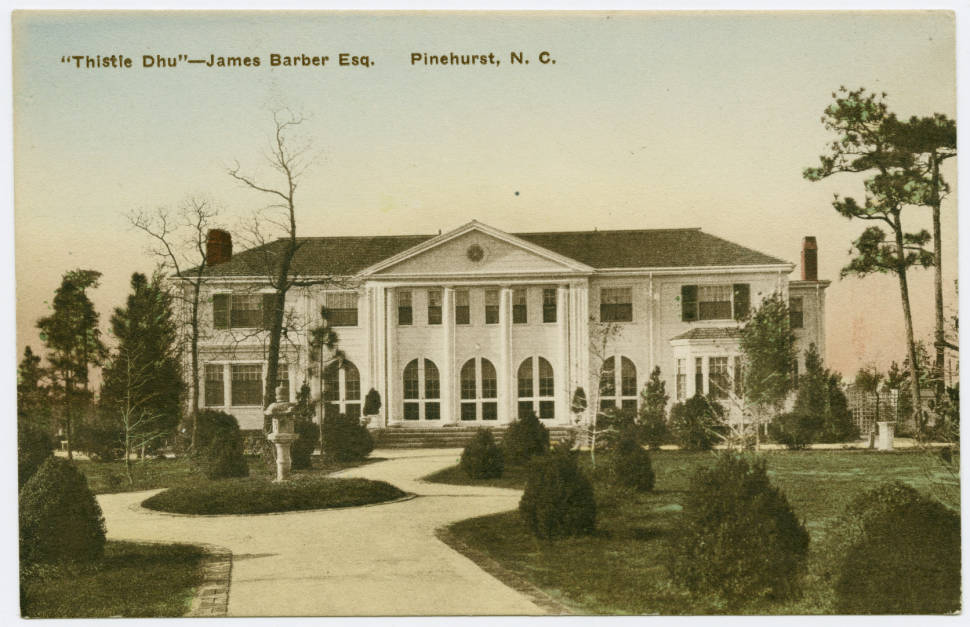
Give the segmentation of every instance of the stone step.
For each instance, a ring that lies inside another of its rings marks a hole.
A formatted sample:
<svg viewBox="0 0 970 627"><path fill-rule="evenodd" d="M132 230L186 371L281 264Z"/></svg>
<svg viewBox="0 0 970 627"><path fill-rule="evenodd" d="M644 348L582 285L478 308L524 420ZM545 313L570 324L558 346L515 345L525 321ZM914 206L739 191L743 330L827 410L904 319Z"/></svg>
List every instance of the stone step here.
<svg viewBox="0 0 970 627"><path fill-rule="evenodd" d="M480 427L462 427L431 428L397 427L376 430L372 433L376 448L462 448L472 441ZM550 438L553 442L565 437L572 431L567 427L556 426L549 428ZM496 440L500 442L504 435L506 427L490 427Z"/></svg>

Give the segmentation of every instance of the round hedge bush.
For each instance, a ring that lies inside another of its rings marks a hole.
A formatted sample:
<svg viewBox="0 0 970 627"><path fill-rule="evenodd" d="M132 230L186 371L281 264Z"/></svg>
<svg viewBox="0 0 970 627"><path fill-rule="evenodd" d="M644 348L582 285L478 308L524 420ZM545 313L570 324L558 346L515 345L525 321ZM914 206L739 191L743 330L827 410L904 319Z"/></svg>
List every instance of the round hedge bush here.
<svg viewBox="0 0 970 627"><path fill-rule="evenodd" d="M794 412L782 414L774 418L768 425L768 432L770 437L777 442L784 445L790 450L800 450L805 448L815 440L823 425L820 417L811 414Z"/></svg>
<svg viewBox="0 0 970 627"><path fill-rule="evenodd" d="M627 431L619 439L611 461L611 478L615 484L635 489L640 492L647 492L653 489L655 482L655 477L649 453L642 447L633 433Z"/></svg>
<svg viewBox="0 0 970 627"><path fill-rule="evenodd" d="M844 536L834 587L836 612L844 614L939 614L959 611L961 599L961 547L959 514L902 483L894 481L859 495L845 510L839 526Z"/></svg>
<svg viewBox="0 0 970 627"><path fill-rule="evenodd" d="M18 488L23 486L35 473L40 466L51 456L54 445L53 440L47 432L27 424L21 424L18 428L17 450L18 454Z"/></svg>
<svg viewBox="0 0 970 627"><path fill-rule="evenodd" d="M595 530L596 504L591 483L578 466L578 451L567 451L565 447L557 447L553 452L534 458L529 466L527 483L519 504L520 517L536 537L544 539L591 534Z"/></svg>
<svg viewBox="0 0 970 627"><path fill-rule="evenodd" d="M529 411L525 416L511 423L507 429L503 439L503 445L506 461L512 465L523 465L536 455L541 455L549 450L549 432L533 411Z"/></svg>
<svg viewBox="0 0 970 627"><path fill-rule="evenodd" d="M504 456L502 450L496 443L490 429L480 429L475 435L474 439L466 446L461 455L460 465L463 471L472 479L488 479L501 477L504 470Z"/></svg>
<svg viewBox="0 0 970 627"><path fill-rule="evenodd" d="M84 562L100 559L103 554L105 539L105 527L102 512L84 476L71 461L50 456L20 490L19 497L20 556L23 564L35 563Z"/></svg>
<svg viewBox="0 0 970 627"><path fill-rule="evenodd" d="M197 416L197 446L200 453L200 464L206 477L213 479L249 476L248 465L244 455L244 440L236 418L224 412L213 410L202 410Z"/></svg>
<svg viewBox="0 0 970 627"><path fill-rule="evenodd" d="M407 494L389 483L361 479L314 478L305 480L293 480L279 483L263 481L256 479L233 479L196 486L182 486L168 489L142 502L142 506L155 510L176 513L202 515L239 515L349 507L383 502L403 498Z"/></svg>
<svg viewBox="0 0 970 627"><path fill-rule="evenodd" d="M720 439L720 435L724 432L724 417L725 411L722 405L717 401L698 394L683 402L675 404L672 408L670 414L670 430L679 445L686 450L711 450Z"/></svg>
<svg viewBox="0 0 970 627"><path fill-rule="evenodd" d="M809 545L809 534L790 506L784 494L769 482L764 460L750 462L737 452L720 454L712 467L698 470L692 478L684 506L682 519L673 536L666 564L672 579L694 593L718 595L731 603L763 598L781 599L797 595Z"/></svg>
<svg viewBox="0 0 970 627"><path fill-rule="evenodd" d="M339 413L329 405L326 409L322 430L323 450L323 457L329 461L344 462L362 461L371 453L374 447L372 436L366 426L362 425L356 416Z"/></svg>
<svg viewBox="0 0 970 627"><path fill-rule="evenodd" d="M291 444L291 460L293 469L307 469L311 468L312 462L312 454L320 442L320 430L318 425L311 420L296 420L294 427L294 431L300 437Z"/></svg>

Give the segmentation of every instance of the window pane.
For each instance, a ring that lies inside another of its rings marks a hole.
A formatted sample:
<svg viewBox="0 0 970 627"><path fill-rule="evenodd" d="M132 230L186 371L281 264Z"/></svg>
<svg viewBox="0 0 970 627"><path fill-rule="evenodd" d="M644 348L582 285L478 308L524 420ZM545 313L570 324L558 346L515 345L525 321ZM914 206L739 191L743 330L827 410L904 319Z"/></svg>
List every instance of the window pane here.
<svg viewBox="0 0 970 627"><path fill-rule="evenodd" d="M548 361L540 357L538 362L539 366L539 396L545 397L554 396L554 389L555 391L553 370Z"/></svg>
<svg viewBox="0 0 970 627"><path fill-rule="evenodd" d="M343 361L343 367L345 374L345 400L360 400L361 394L360 377L359 372L355 365L348 361Z"/></svg>
<svg viewBox="0 0 970 627"><path fill-rule="evenodd" d="M553 401L540 401L539 406L539 419L553 419L555 416L555 412L554 407L555 405Z"/></svg>
<svg viewBox="0 0 970 627"><path fill-rule="evenodd" d="M636 396L637 392L637 386L636 369L632 361L625 357L621 357L621 396Z"/></svg>
<svg viewBox="0 0 970 627"><path fill-rule="evenodd" d="M497 420L497 403L493 402L483 402L482 405L483 420L490 420L492 421Z"/></svg>
<svg viewBox="0 0 970 627"><path fill-rule="evenodd" d="M460 394L461 399L476 399L475 362L473 359L466 362L462 368L460 374Z"/></svg>
<svg viewBox="0 0 970 627"><path fill-rule="evenodd" d="M205 367L205 397L204 402L206 406L220 406L224 405L224 375L223 377L224 367L220 364L207 364Z"/></svg>
<svg viewBox="0 0 970 627"><path fill-rule="evenodd" d="M326 401L337 401L340 399L339 380L339 363L333 362L324 369L323 380L323 399Z"/></svg>
<svg viewBox="0 0 970 627"><path fill-rule="evenodd" d="M432 361L424 359L425 373L425 399L438 399L440 396L440 386L438 369Z"/></svg>
<svg viewBox="0 0 970 627"><path fill-rule="evenodd" d="M531 401L518 401L518 418L521 419L527 416L531 412L533 411L533 406Z"/></svg>
<svg viewBox="0 0 970 627"><path fill-rule="evenodd" d="M283 386L280 392L280 396L275 400L279 402L289 402L289 373L287 365L282 363L278 365L277 380L277 387Z"/></svg>
<svg viewBox="0 0 970 627"><path fill-rule="evenodd" d="M350 417L359 419L361 415L361 405L358 403L347 403L345 406L345 414Z"/></svg>
<svg viewBox="0 0 970 627"><path fill-rule="evenodd" d="M603 361L600 378L600 395L604 397L613 397L616 395L615 382L615 360L612 356Z"/></svg>
<svg viewBox="0 0 970 627"><path fill-rule="evenodd" d="M412 295L411 291L400 291L397 293L398 305L398 325L411 325L413 321L412 299Z"/></svg>
<svg viewBox="0 0 970 627"><path fill-rule="evenodd" d="M256 328L261 326L262 322L262 294L232 294L230 301L231 305L230 318L230 326L236 328Z"/></svg>
<svg viewBox="0 0 970 627"><path fill-rule="evenodd" d="M357 326L358 320L357 316L358 296L356 292L331 292L326 294L325 298L330 322L332 326Z"/></svg>
<svg viewBox="0 0 970 627"><path fill-rule="evenodd" d="M419 420L419 404L414 402L406 402L404 405L404 420Z"/></svg>
<svg viewBox="0 0 970 627"><path fill-rule="evenodd" d="M703 320L726 319L732 319L731 298L732 286L728 285L704 285L698 287L698 305L699 319Z"/></svg>
<svg viewBox="0 0 970 627"><path fill-rule="evenodd" d="M627 400L622 400L621 405L622 409L626 410L637 411L637 399L625 399Z"/></svg>
<svg viewBox="0 0 970 627"><path fill-rule="evenodd" d="M543 291L543 322L547 323L556 322L557 320L557 288L545 288Z"/></svg>
<svg viewBox="0 0 970 627"><path fill-rule="evenodd" d="M531 398L533 394L532 363L532 358L528 358L523 361L518 370L517 380L518 382L517 388L518 392L518 397L523 398Z"/></svg>
<svg viewBox="0 0 970 627"><path fill-rule="evenodd" d="M481 359L481 376L482 398L497 398L497 381L495 368L489 360Z"/></svg>
<svg viewBox="0 0 970 627"><path fill-rule="evenodd" d="M676 398L679 400L683 400L686 396L686 360L682 359L678 359L676 363Z"/></svg>
<svg viewBox="0 0 970 627"><path fill-rule="evenodd" d="M790 318L790 326L793 328L803 328L803 298L791 298L789 302Z"/></svg>
<svg viewBox="0 0 970 627"><path fill-rule="evenodd" d="M499 321L499 290L485 290L485 324L497 324Z"/></svg>
<svg viewBox="0 0 970 627"><path fill-rule="evenodd" d="M427 402L425 405L425 420L440 420L440 404L437 402Z"/></svg>
<svg viewBox="0 0 970 627"><path fill-rule="evenodd" d="M258 406L262 404L262 383L261 378L262 366L258 364L233 364L231 368L232 378L231 384L232 400L232 406Z"/></svg>
<svg viewBox="0 0 970 627"><path fill-rule="evenodd" d="M442 292L439 290L428 290L428 324L434 325L441 324L442 316L441 306Z"/></svg>
<svg viewBox="0 0 970 627"><path fill-rule="evenodd" d="M703 394L703 358L699 357L695 357L695 394Z"/></svg>
<svg viewBox="0 0 970 627"><path fill-rule="evenodd" d="M713 357L709 358L709 374L708 385L710 394L715 398L727 398L729 389L728 364L728 359L725 355L724 357Z"/></svg>
<svg viewBox="0 0 970 627"><path fill-rule="evenodd" d="M733 373L734 379L734 392L736 396L741 397L743 394L743 367L742 358L739 356L734 356L734 369Z"/></svg>
<svg viewBox="0 0 970 627"><path fill-rule="evenodd" d="M404 391L404 399L419 399L419 393L418 366L418 360L413 360L406 365L403 375Z"/></svg>
<svg viewBox="0 0 970 627"><path fill-rule="evenodd" d="M472 421L476 420L476 406L474 402L469 403L461 403L461 420L466 421Z"/></svg>
<svg viewBox="0 0 970 627"><path fill-rule="evenodd" d="M512 291L513 303L513 323L518 324L523 324L527 323L527 289L516 289Z"/></svg>

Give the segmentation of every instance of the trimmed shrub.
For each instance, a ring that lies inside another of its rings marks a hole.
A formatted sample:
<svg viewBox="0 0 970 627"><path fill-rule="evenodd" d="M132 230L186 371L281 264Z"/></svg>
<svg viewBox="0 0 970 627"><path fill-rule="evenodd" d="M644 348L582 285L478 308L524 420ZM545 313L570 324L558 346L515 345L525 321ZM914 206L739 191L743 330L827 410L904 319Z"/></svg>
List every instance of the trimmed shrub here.
<svg viewBox="0 0 970 627"><path fill-rule="evenodd" d="M226 413L215 410L205 410L198 413L197 446L200 456L200 464L205 475L211 479L248 476L248 465L244 456L244 441L236 418Z"/></svg>
<svg viewBox="0 0 970 627"><path fill-rule="evenodd" d="M85 475L70 461L50 456L21 489L19 495L20 556L23 564L94 561L102 557L105 541L105 528L102 512L87 483Z"/></svg>
<svg viewBox="0 0 970 627"><path fill-rule="evenodd" d="M504 469L504 456L502 450L496 443L490 429L479 429L474 438L464 449L461 456L460 464L463 471L472 479L488 479L501 477Z"/></svg>
<svg viewBox="0 0 970 627"><path fill-rule="evenodd" d="M376 389L371 388L366 395L362 412L364 416L372 416L378 414L380 411L382 404L381 398L379 393Z"/></svg>
<svg viewBox="0 0 970 627"><path fill-rule="evenodd" d="M512 465L524 465L534 456L543 454L549 450L549 432L533 411L529 411L525 416L511 423L506 432L503 439L503 445L506 461Z"/></svg>
<svg viewBox="0 0 970 627"><path fill-rule="evenodd" d="M636 412L632 410L613 407L605 410L597 417L597 449L614 450L623 436L636 430Z"/></svg>
<svg viewBox="0 0 970 627"><path fill-rule="evenodd" d="M724 415L725 411L722 405L715 400L699 394L683 402L675 404L671 409L670 420L670 430L681 447L687 450L711 450L724 431Z"/></svg>
<svg viewBox="0 0 970 627"><path fill-rule="evenodd" d="M627 431L620 438L611 461L611 476L613 483L643 492L651 491L655 483L655 474L653 470L649 453L642 447L635 436L635 431Z"/></svg>
<svg viewBox="0 0 970 627"><path fill-rule="evenodd" d="M666 407L669 397L665 388L665 383L661 378L659 366L653 369L649 379L640 394L641 402L639 413L640 440L652 450L657 450L667 440L669 431L667 423Z"/></svg>
<svg viewBox="0 0 970 627"><path fill-rule="evenodd" d="M54 443L49 434L42 430L27 424L21 424L18 429L18 488L22 487L34 474L37 470L52 454Z"/></svg>
<svg viewBox="0 0 970 627"><path fill-rule="evenodd" d="M591 534L595 528L596 506L593 489L589 480L578 467L578 452L557 447L552 453L534 458L529 467L527 483L519 504L520 517L536 537L544 539Z"/></svg>
<svg viewBox="0 0 970 627"><path fill-rule="evenodd" d="M361 424L358 418L352 415L340 414L329 405L326 409L322 430L323 448L323 455L327 460L339 462L348 462L364 460L374 448L373 440L367 428Z"/></svg>
<svg viewBox="0 0 970 627"><path fill-rule="evenodd" d="M723 453L712 467L700 470L693 476L684 505L682 520L675 530L667 560L667 567L672 579L694 593L719 595L731 604L765 597L779 599L795 596L799 590L800 576L804 570L809 543L808 532L796 516L783 492L770 484L763 459L750 463L742 454Z"/></svg>
<svg viewBox="0 0 970 627"><path fill-rule="evenodd" d="M293 469L309 469L312 465L312 454L319 444L320 440L320 429L318 425L310 420L296 420L294 427L295 432L299 435L298 440L294 441L291 447L291 460Z"/></svg>
<svg viewBox="0 0 970 627"><path fill-rule="evenodd" d="M804 449L815 440L822 427L822 419L818 416L802 413L793 412L776 416L768 425L768 434L775 441L786 446L789 450L797 450Z"/></svg>
<svg viewBox="0 0 970 627"><path fill-rule="evenodd" d="M834 585L836 612L846 614L933 614L959 612L961 600L961 547L959 514L902 483L892 482L863 493L846 508L839 527L844 534Z"/></svg>

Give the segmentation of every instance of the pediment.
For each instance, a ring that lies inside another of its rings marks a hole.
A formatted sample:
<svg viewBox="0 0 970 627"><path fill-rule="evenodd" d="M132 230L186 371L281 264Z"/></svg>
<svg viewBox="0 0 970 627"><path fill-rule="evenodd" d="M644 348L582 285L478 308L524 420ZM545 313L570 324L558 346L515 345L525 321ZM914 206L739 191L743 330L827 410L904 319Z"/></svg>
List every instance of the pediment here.
<svg viewBox="0 0 970 627"><path fill-rule="evenodd" d="M583 273L593 270L581 263L482 224L473 222L447 234L441 235L367 269L361 274L376 276L496 275Z"/></svg>

